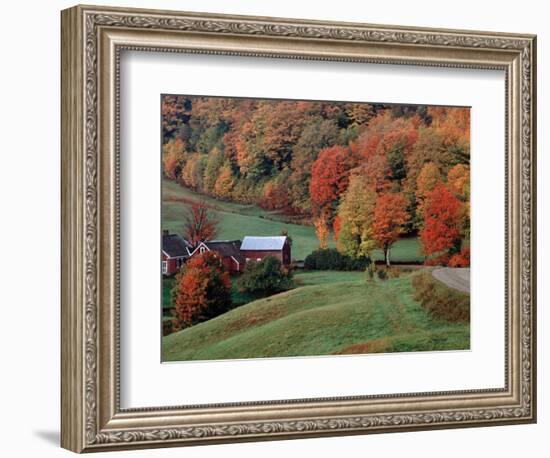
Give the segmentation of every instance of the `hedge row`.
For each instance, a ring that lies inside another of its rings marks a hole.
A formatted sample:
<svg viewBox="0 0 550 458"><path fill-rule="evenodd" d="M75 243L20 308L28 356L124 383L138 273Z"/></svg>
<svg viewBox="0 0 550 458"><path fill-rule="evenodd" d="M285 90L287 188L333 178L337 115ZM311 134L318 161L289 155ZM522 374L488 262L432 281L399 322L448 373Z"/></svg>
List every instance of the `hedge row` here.
<svg viewBox="0 0 550 458"><path fill-rule="evenodd" d="M306 257L304 263L304 268L308 270L333 270L348 271L365 270L370 263L370 259L365 257L363 258L354 259L337 251L336 249L318 249Z"/></svg>

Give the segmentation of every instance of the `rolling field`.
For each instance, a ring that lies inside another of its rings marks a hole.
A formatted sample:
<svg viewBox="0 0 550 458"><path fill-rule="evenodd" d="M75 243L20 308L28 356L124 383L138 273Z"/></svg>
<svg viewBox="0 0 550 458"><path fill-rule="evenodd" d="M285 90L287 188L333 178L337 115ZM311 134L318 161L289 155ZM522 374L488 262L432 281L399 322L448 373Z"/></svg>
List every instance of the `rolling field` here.
<svg viewBox="0 0 550 458"><path fill-rule="evenodd" d="M226 359L291 356L468 349L470 339L468 322L453 323L431 319L419 303L414 300L411 280L415 273L384 281L366 282L363 272L303 272L295 275L296 289L251 302L211 320L167 336L163 338L163 361Z"/></svg>
<svg viewBox="0 0 550 458"><path fill-rule="evenodd" d="M313 251L318 248L318 242L313 227L286 222L284 216L276 212L270 212L255 206L222 201L192 191L179 185L173 181L163 179L162 186L162 228L181 234L184 221L185 208L191 201L204 200L209 204L220 221L218 239L227 240L242 239L245 235L268 236L280 235L282 229L287 230L293 240L292 255L293 259L302 260ZM418 240L414 238L407 238L397 241L392 249L391 257L394 262L422 262ZM384 259L381 251L376 251L373 256L377 260ZM332 236L329 242L329 246L334 247Z"/></svg>

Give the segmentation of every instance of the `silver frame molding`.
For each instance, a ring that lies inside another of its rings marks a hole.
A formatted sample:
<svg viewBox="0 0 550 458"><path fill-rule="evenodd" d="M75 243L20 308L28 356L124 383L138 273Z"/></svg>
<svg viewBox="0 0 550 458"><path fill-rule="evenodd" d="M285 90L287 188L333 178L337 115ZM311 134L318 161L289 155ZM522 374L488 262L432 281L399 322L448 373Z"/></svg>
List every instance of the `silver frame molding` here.
<svg viewBox="0 0 550 458"><path fill-rule="evenodd" d="M536 144L536 36L528 35L405 27L86 6L78 6L62 11L62 309L62 407L61 444L65 448L78 452L353 434L526 423L536 422ZM118 322L119 132L120 53L126 49L148 52L176 52L319 60L504 70L506 77L506 187L503 198L506 202L506 337L505 388L451 392L419 393L243 403L131 409L120 409Z"/></svg>

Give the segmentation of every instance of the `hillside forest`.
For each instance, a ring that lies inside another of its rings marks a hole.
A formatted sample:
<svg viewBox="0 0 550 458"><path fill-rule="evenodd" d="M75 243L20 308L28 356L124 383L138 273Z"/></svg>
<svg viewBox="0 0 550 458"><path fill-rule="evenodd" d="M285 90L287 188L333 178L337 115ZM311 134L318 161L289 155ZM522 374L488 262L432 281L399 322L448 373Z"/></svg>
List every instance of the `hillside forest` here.
<svg viewBox="0 0 550 458"><path fill-rule="evenodd" d="M321 249L334 241L338 251L352 258L368 257L374 249L382 250L387 264L391 261L391 246L400 238L418 236L426 265L469 266L470 206L470 108L456 107L315 101L283 100L175 95L164 95L161 100L162 118L162 164L164 177L201 194L225 201L254 205L286 215L294 223L313 226Z"/></svg>

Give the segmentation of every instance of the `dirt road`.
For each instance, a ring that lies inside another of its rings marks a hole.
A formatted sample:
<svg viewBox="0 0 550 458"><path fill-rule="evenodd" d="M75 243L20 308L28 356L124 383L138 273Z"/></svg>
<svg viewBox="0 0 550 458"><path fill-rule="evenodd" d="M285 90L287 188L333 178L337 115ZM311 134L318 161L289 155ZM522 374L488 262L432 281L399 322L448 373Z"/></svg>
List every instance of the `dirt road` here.
<svg viewBox="0 0 550 458"><path fill-rule="evenodd" d="M437 268L432 271L433 276L438 280L450 287L466 293L470 293L470 268L451 268L446 267L442 268Z"/></svg>

